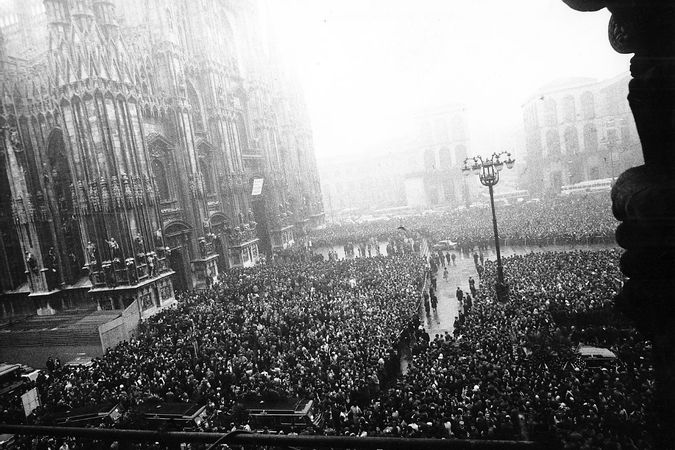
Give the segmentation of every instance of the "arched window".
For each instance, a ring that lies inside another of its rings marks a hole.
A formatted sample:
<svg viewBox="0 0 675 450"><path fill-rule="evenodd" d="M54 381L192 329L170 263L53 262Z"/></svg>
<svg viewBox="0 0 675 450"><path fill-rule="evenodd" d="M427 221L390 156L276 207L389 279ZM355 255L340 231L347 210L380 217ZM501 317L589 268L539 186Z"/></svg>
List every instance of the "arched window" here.
<svg viewBox="0 0 675 450"><path fill-rule="evenodd" d="M157 159L153 159L151 163L151 167L159 196L161 201L166 201L171 199L168 179L162 162Z"/></svg>
<svg viewBox="0 0 675 450"><path fill-rule="evenodd" d="M568 95L563 98L563 121L569 123L575 121L576 117L575 99L572 95Z"/></svg>
<svg viewBox="0 0 675 450"><path fill-rule="evenodd" d="M546 135L546 142L549 155L556 155L560 154L560 144L559 135L557 130L549 130Z"/></svg>
<svg viewBox="0 0 675 450"><path fill-rule="evenodd" d="M527 154L531 156L536 157L540 156L542 151L541 138L539 131L534 131L527 134L526 141L526 146Z"/></svg>
<svg viewBox="0 0 675 450"><path fill-rule="evenodd" d="M550 98L546 98L544 102L544 106L545 126L556 126L558 122L557 113L557 105L554 99Z"/></svg>
<svg viewBox="0 0 675 450"><path fill-rule="evenodd" d="M248 146L247 133L243 116L241 113L239 113L234 124L236 136L242 154L247 153L249 149Z"/></svg>
<svg viewBox="0 0 675 450"><path fill-rule="evenodd" d="M538 120L536 108L536 104L531 104L523 109L524 126L526 130L532 130L537 128L539 124L538 125Z"/></svg>
<svg viewBox="0 0 675 450"><path fill-rule="evenodd" d="M192 83L188 81L187 85L188 91L188 101L192 109L193 122L194 126L194 131L199 133L205 131L203 118L201 104L199 97Z"/></svg>
<svg viewBox="0 0 675 450"><path fill-rule="evenodd" d="M427 149L424 153L424 169L427 170L434 170L436 167L436 163L434 154L432 150L431 149Z"/></svg>
<svg viewBox="0 0 675 450"><path fill-rule="evenodd" d="M598 150L598 141L597 130L594 124L590 123L585 125L583 133L584 137L584 148L586 152L594 152Z"/></svg>
<svg viewBox="0 0 675 450"><path fill-rule="evenodd" d="M585 91L581 96L581 103L583 118L586 120L593 119L595 116L594 98L592 93L589 91Z"/></svg>
<svg viewBox="0 0 675 450"><path fill-rule="evenodd" d="M456 164L462 164L466 158L467 156L467 149L465 145L459 145L455 146L455 158Z"/></svg>
<svg viewBox="0 0 675 450"><path fill-rule="evenodd" d="M215 193L215 188L213 178L213 173L210 164L204 159L200 159L199 162L200 170L203 178L205 191L207 194L211 194Z"/></svg>
<svg viewBox="0 0 675 450"><path fill-rule="evenodd" d="M579 150L578 135L577 131L575 127L568 127L564 133L565 149L567 154L576 154Z"/></svg>
<svg viewBox="0 0 675 450"><path fill-rule="evenodd" d="M451 167L452 165L452 160L451 156L450 149L446 147L442 147L439 151L439 160L441 169L447 169Z"/></svg>
<svg viewBox="0 0 675 450"><path fill-rule="evenodd" d="M620 125L621 137L624 144L632 142L631 141L631 136L630 123L628 119L624 118L623 117L620 121Z"/></svg>

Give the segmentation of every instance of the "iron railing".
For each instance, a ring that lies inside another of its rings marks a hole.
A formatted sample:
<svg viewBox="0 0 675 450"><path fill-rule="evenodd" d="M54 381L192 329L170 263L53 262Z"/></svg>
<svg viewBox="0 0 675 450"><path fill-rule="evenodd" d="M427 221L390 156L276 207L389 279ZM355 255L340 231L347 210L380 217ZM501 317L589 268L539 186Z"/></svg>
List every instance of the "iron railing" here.
<svg viewBox="0 0 675 450"><path fill-rule="evenodd" d="M138 442L157 442L172 447L185 443L213 445L257 446L266 447L299 448L382 449L421 449L430 450L441 449L450 450L473 449L543 449L544 445L531 441L438 439L427 438L325 436L319 435L286 435L253 433L244 431L235 431L227 433L175 431L161 431L118 429L64 427L27 425L0 424L0 433L28 436L70 437L103 441Z"/></svg>

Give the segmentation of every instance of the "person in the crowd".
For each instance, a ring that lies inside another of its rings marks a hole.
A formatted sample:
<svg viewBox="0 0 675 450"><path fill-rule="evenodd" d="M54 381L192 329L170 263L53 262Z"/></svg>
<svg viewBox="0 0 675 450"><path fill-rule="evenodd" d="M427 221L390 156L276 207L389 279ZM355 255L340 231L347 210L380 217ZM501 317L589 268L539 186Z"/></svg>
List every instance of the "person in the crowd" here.
<svg viewBox="0 0 675 450"><path fill-rule="evenodd" d="M438 301L432 263L438 268L441 262L414 254L410 238L390 229L379 236L365 229L344 242L344 251L352 255L356 244L384 236L388 256L313 261L290 258L278 263L228 271L208 290L181 294L177 307L163 311L143 322L134 338L111 349L89 367L62 366L52 359L49 373L36 381L43 405L27 420L31 423L50 424L51 413L93 404L120 403L123 415L114 426L135 428L138 406L148 401L195 402L207 405L210 418L199 426L203 431L251 430L243 411L242 402L299 398L313 399L326 418L324 429L294 431L344 435L493 439L522 439L549 440L570 449L650 449L648 434L653 413L649 407L655 381L646 340L608 309L622 281L616 250L535 253L504 258L504 269L510 289L507 303L495 302L496 265L490 260L476 266L482 283L468 295L457 287L459 313L452 332L430 336L420 324L420 311ZM570 201L559 199L499 211L516 222L503 225L505 239L535 240L564 239L577 243L596 233L603 237L607 222L592 223L582 216L599 204L591 197L577 203L581 212L573 214ZM430 239L455 237L467 259L475 248L485 248L490 242L489 224L483 224L480 210L470 210L456 216L451 213L426 219ZM575 350L580 343L608 348L618 356L598 367L587 363ZM412 353L405 376L399 376L399 350L407 345ZM322 232L332 242L339 242L341 234L335 230ZM85 448L76 441L68 441L69 449ZM553 206L560 209L555 216L548 211Z"/></svg>
<svg viewBox="0 0 675 450"><path fill-rule="evenodd" d="M538 202L524 202L505 207L497 206L500 240L507 245L525 245L529 246L571 244L589 244L613 238L617 224L611 213L611 203L605 194L590 193L586 195L546 198ZM475 251L482 253L493 245L494 237L490 208L471 208L466 210L429 214L365 223L346 223L328 226L320 230L312 230L310 234L314 247L327 247L343 245L349 242L367 242L370 238L385 243L393 239L403 240L405 233L398 228L404 219L407 232L417 238L424 235L431 244L444 240L456 241L458 250L470 257Z"/></svg>

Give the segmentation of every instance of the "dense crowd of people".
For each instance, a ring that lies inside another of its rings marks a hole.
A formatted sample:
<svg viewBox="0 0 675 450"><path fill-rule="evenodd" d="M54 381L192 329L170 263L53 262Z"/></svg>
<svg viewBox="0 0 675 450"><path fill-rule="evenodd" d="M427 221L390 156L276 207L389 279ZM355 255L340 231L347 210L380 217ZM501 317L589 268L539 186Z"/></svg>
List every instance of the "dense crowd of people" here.
<svg viewBox="0 0 675 450"><path fill-rule="evenodd" d="M564 444L565 448L641 449L650 447L647 437L650 412L646 410L653 388L653 373L649 359L648 342L629 326L568 324L560 327L553 318L556 312L577 313L606 308L621 284L617 250L538 253L504 259L508 283L511 288L509 302L501 303L494 300L495 266L487 263L485 281L475 297L469 310L459 318L454 336L438 336L419 344L405 376L394 386L382 394L378 407L387 427L405 435L430 435L440 437L505 439L553 439ZM608 348L618 356L597 367L588 364L575 350L581 343Z"/></svg>
<svg viewBox="0 0 675 450"><path fill-rule="evenodd" d="M616 224L611 214L611 205L606 195L590 194L550 198L535 202L522 202L507 206L497 206L500 237L508 243L541 245L559 243L587 243L613 236ZM442 212L364 223L349 223L331 226L321 230L312 231L310 236L315 247L338 245L365 242L372 238L386 241L402 232L397 228L402 225L411 232L418 232L428 237L430 241L452 240L464 248L482 247L491 244L493 236L491 211L489 207L473 207L446 212Z"/></svg>
<svg viewBox="0 0 675 450"><path fill-rule="evenodd" d="M623 279L618 269L619 250L544 252L504 258L504 270L510 290L508 302L496 301L494 264L475 255L474 262L483 269L478 284L472 277L461 296L454 332L430 337L420 325L419 316L442 301L458 300L436 297L435 278L456 264L450 253L423 258L411 239L391 235L386 256L358 248L360 258L297 259L228 271L209 290L183 294L176 308L162 311L142 324L135 338L110 350L90 367L52 366L36 380L43 406L28 420L49 425L60 412L86 405L120 403L123 415L114 426L136 429L144 423L136 408L149 402L193 402L207 405L208 419L198 426L203 430L227 431L248 426L244 403L300 398L313 399L325 422L321 429L297 429L293 431L334 435L536 440L560 444L569 449L649 449L650 405L654 379L647 340L612 314L610 304ZM610 349L617 357L590 364L577 350L580 343ZM399 374L400 352L410 349L407 372ZM607 321L588 321L588 314L600 311ZM429 234L442 232L428 227Z"/></svg>
<svg viewBox="0 0 675 450"><path fill-rule="evenodd" d="M398 370L398 348L402 333L418 322L418 311L426 270L423 258L411 253L349 260L261 266L228 272L211 290L184 295L177 308L160 312L144 323L136 339L119 345L89 367L64 367L37 381L46 412L62 411L84 405L120 402L128 413L119 424L138 424L133 412L135 406L151 400L207 403L214 419L203 424L204 429L228 428L245 425L237 414L237 405L247 400L276 400L288 398L314 398L322 411L347 414L354 402L364 405ZM50 418L47 413L41 419L48 422Z"/></svg>

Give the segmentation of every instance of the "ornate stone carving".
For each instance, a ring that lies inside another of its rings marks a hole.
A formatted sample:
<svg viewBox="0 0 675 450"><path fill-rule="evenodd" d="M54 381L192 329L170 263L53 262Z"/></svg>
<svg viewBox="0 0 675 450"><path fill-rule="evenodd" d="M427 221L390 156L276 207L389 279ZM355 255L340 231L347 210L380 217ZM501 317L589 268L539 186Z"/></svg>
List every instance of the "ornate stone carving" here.
<svg viewBox="0 0 675 450"><path fill-rule="evenodd" d="M124 201L119 181L116 177L112 177L111 182L111 191L113 203L114 207L118 209L122 208L124 205Z"/></svg>
<svg viewBox="0 0 675 450"><path fill-rule="evenodd" d="M15 152L22 152L23 148L18 130L16 127L11 127L8 129L9 139L10 143L13 148Z"/></svg>
<svg viewBox="0 0 675 450"><path fill-rule="evenodd" d="M111 197L110 192L108 188L107 180L102 177L100 182L101 202L101 210L107 212L110 210L111 204Z"/></svg>
<svg viewBox="0 0 675 450"><path fill-rule="evenodd" d="M629 169L620 176L612 190L613 213L621 222L616 232L617 243L627 250L621 257L621 269L629 278L616 298L616 307L634 320L637 327L652 340L652 351L656 377L655 410L659 419L659 425L654 434L656 448L671 448L675 438L675 320L675 303L672 296L675 291L675 183L675 41L675 3L658 0L632 1L563 0L577 10L596 10L605 5L612 13L609 28L609 39L616 52L635 54L631 61L631 76L628 98L643 149L645 166Z"/></svg>
<svg viewBox="0 0 675 450"><path fill-rule="evenodd" d="M39 270L37 260L31 251L26 251L25 254L25 259L27 270L33 273L34 274L38 274Z"/></svg>

